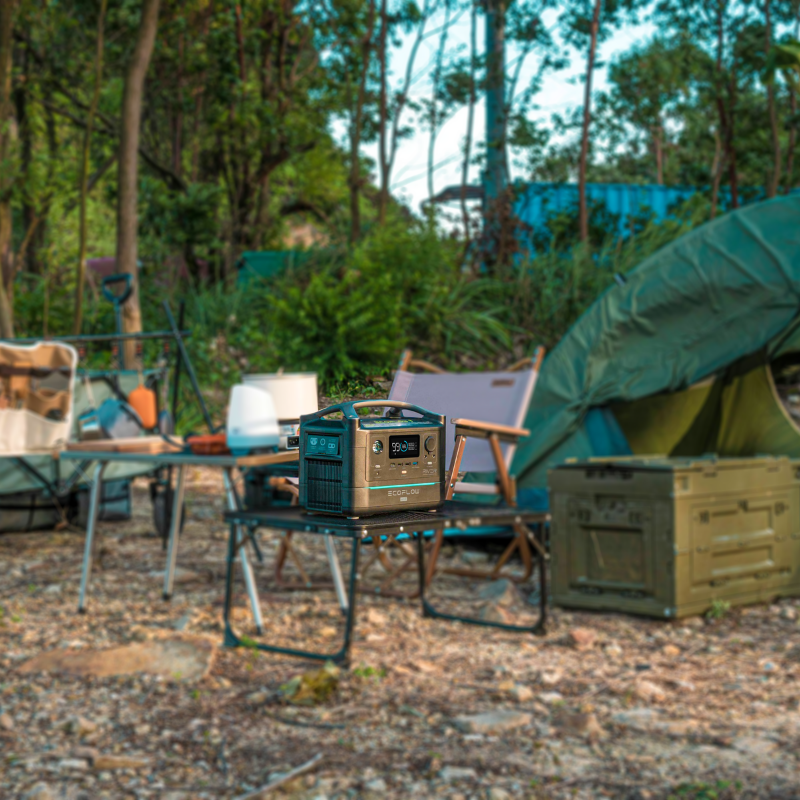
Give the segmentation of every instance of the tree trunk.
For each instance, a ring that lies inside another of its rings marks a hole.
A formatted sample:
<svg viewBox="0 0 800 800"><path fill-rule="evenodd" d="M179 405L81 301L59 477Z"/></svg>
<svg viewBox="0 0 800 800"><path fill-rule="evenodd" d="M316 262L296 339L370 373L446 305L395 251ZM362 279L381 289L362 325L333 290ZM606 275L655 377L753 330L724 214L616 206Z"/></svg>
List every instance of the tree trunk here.
<svg viewBox="0 0 800 800"><path fill-rule="evenodd" d="M729 179L731 194L731 205L733 209L739 208L738 183L737 158L735 140L735 110L737 97L736 94L736 76L731 74L729 86L729 100L728 123L726 147L726 158L728 163Z"/></svg>
<svg viewBox="0 0 800 800"><path fill-rule="evenodd" d="M501 197L506 185L506 168L505 143L506 139L505 54L505 20L506 4L505 0L487 0L485 6L486 90L485 94L486 110L486 164L484 184L484 214L487 220L492 213L491 208L500 209L494 201Z"/></svg>
<svg viewBox="0 0 800 800"><path fill-rule="evenodd" d="M87 116L80 171L79 201L80 205L79 218L79 244L75 296L75 314L73 328L73 334L80 335L82 323L83 299L86 275L86 251L88 180L92 128L99 101L103 67L104 35L104 28L107 0L101 0L98 21L96 47L95 82L91 101Z"/></svg>
<svg viewBox="0 0 800 800"><path fill-rule="evenodd" d="M381 0L380 16L381 22L380 35L378 45L378 53L380 73L379 108L379 151L380 185L378 212L378 220L380 225L385 224L389 194L389 168L387 150L388 111L387 106L387 55L388 21L387 0Z"/></svg>
<svg viewBox="0 0 800 800"><path fill-rule="evenodd" d="M391 142L389 148L389 155L387 175L387 187L389 183L399 143L400 120L407 101L413 77L413 71L420 45L424 37L425 27L432 8L432 0L424 0L419 25L406 65L406 70L402 89L399 93L397 103L393 114Z"/></svg>
<svg viewBox="0 0 800 800"><path fill-rule="evenodd" d="M469 225L469 216L466 203L466 192L469 174L469 164L471 156L472 140L476 99L476 87L475 83L476 77L477 44L476 40L477 28L477 12L478 0L472 0L470 27L470 80L467 128L464 149L464 157L462 165L462 176L460 198L464 233L465 247L464 251L465 257L471 240L471 233Z"/></svg>
<svg viewBox="0 0 800 800"><path fill-rule="evenodd" d="M143 0L141 20L134 49L125 78L122 103L121 124L118 164L118 203L117 226L116 267L118 273L127 273L133 276L133 291L123 310L123 330L127 333L140 332L142 328L137 269L138 253L137 245L138 153L144 82L152 53L157 29L160 0ZM135 359L135 342L126 346L126 363L131 366Z"/></svg>
<svg viewBox="0 0 800 800"><path fill-rule="evenodd" d="M182 30L179 35L178 46L177 100L175 114L173 118L172 155L172 168L174 173L180 177L182 173L182 148L183 116L183 83L184 61L184 34Z"/></svg>
<svg viewBox="0 0 800 800"><path fill-rule="evenodd" d="M768 104L773 152L773 168L767 188L767 197L771 198L777 195L781 174L781 149L775 95L774 81L767 86ZM771 4L770 0L764 0L765 22L765 55L769 54L772 44Z"/></svg>
<svg viewBox="0 0 800 800"><path fill-rule="evenodd" d="M719 131L714 131L715 141L715 154L711 169L712 181L712 191L710 215L710 220L714 219L717 212L719 188L724 165L722 159L722 143Z"/></svg>
<svg viewBox="0 0 800 800"><path fill-rule="evenodd" d="M664 181L663 168L663 126L659 125L653 128L653 144L656 167L656 181L658 185L663 185Z"/></svg>
<svg viewBox="0 0 800 800"><path fill-rule="evenodd" d="M435 144L439 125L437 96L439 91L442 75L444 54L450 26L450 5L448 2L445 7L445 17L436 57L434 71L432 78L432 89L429 113L430 137L428 151L427 180L429 201L432 202L434 195L434 162ZM429 209L433 210L432 204Z"/></svg>
<svg viewBox="0 0 800 800"><path fill-rule="evenodd" d="M360 147L363 122L363 110L366 97L366 87L369 71L370 56L375 18L375 0L370 0L368 18L367 29L361 41L361 73L355 107L351 121L350 139L351 143L350 153L351 161L349 181L351 221L350 242L354 243L360 238L361 232L360 207L361 180L360 171Z"/></svg>
<svg viewBox="0 0 800 800"><path fill-rule="evenodd" d="M796 142L796 128L793 122L791 129L790 127L787 149L787 158L785 184L784 190L787 194L791 191L792 186L794 163L794 154ZM792 118L794 120L797 115L797 99L795 87L791 85L789 87Z"/></svg>
<svg viewBox="0 0 800 800"><path fill-rule="evenodd" d="M589 239L589 225L586 192L586 178L589 142L589 133L591 121L591 100L592 82L598 36L599 22L602 0L595 0L590 32L590 39L585 86L583 118L578 180L579 202L579 226L581 242L587 243Z"/></svg>
<svg viewBox="0 0 800 800"><path fill-rule="evenodd" d="M0 176L0 335L5 338L14 337L13 316L13 294L14 262L12 244L12 216L11 203L14 177L6 174ZM12 155L14 128L11 122L12 111L11 88L14 14L17 0L1 0L0 5L0 164L7 165Z"/></svg>

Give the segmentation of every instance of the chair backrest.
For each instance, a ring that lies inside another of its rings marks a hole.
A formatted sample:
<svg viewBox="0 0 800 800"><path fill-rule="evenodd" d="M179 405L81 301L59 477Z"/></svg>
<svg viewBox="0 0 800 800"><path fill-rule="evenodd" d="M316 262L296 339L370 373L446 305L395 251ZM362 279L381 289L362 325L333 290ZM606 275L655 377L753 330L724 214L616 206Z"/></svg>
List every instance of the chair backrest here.
<svg viewBox="0 0 800 800"><path fill-rule="evenodd" d="M445 467L449 466L455 439L455 428L451 419L462 418L517 427L521 426L528 408L538 374L537 370L530 369L522 371L506 372L416 374L401 370L397 370L388 399L409 402L446 416L448 429L446 435L447 450ZM467 472L495 472L496 468L488 441L469 439L466 445L461 470ZM510 466L514 451L513 445L502 444L505 466Z"/></svg>
<svg viewBox="0 0 800 800"><path fill-rule="evenodd" d="M32 345L0 344L0 455L22 455L42 451L50 451L62 447L68 439L73 419L73 382L77 367L78 356L74 348L64 343L42 342Z"/></svg>

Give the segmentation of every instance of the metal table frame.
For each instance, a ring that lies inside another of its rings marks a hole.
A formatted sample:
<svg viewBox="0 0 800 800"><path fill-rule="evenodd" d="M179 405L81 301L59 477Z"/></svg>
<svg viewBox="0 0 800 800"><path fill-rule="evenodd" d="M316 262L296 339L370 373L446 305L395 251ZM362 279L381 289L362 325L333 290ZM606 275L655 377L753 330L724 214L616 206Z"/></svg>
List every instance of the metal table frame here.
<svg viewBox="0 0 800 800"><path fill-rule="evenodd" d="M170 600L173 595L178 546L185 493L186 467L214 467L222 469L226 500L229 511L241 511L241 505L234 481L233 470L268 464L287 463L298 459L298 451L284 451L272 454L240 457L229 456L205 456L175 452L148 453L136 452L93 451L88 446L86 450L71 450L59 452L59 458L79 462L82 469L88 469L91 464L95 465L90 481L90 495L78 609L79 613L85 613L93 559L103 474L110 462L140 462L152 464L156 467L177 467L177 472L170 523L163 594L164 600ZM255 626L259 633L263 632L263 622L256 583L245 545L250 533L238 524L235 533L240 539L238 550L250 600ZM256 549L256 555L261 560L260 552Z"/></svg>
<svg viewBox="0 0 800 800"><path fill-rule="evenodd" d="M253 530L258 527L323 535L338 601L345 615L345 628L341 647L333 653L302 650L249 641L245 645L264 651L318 660L331 660L337 663L348 663L355 622L359 555L362 541L367 538L406 535L417 542L419 594L423 616L461 622L510 631L543 635L546 631L547 612L546 563L544 552L544 527L549 520L549 515L541 512L505 507L478 506L474 504L449 501L437 512L401 512L357 519L351 519L309 513L298 507L251 512L230 509L224 517L230 523L224 611L224 645L234 647L245 644L230 625L230 613L232 609L234 570L236 557L243 547L244 539L237 531L243 527ZM426 597L429 580L426 573L424 540L427 532L433 532L434 540L433 554L435 559L448 532L483 526L507 526L524 523L532 527L541 546L537 547L540 585L539 618L534 625L512 625L439 612ZM338 538L351 539L350 573L346 590L333 541Z"/></svg>

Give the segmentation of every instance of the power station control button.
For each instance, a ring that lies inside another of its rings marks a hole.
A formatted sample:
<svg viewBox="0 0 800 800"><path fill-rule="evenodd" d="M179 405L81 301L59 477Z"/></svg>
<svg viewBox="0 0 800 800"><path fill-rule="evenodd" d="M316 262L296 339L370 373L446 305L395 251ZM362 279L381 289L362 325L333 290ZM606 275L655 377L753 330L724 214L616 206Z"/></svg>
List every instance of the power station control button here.
<svg viewBox="0 0 800 800"><path fill-rule="evenodd" d="M338 454L338 437L330 439L330 438L326 441L324 453L325 452L329 455L334 455Z"/></svg>
<svg viewBox="0 0 800 800"><path fill-rule="evenodd" d="M428 436L425 440L424 446L427 452L430 452L434 450L436 445L436 438L433 436Z"/></svg>
<svg viewBox="0 0 800 800"><path fill-rule="evenodd" d="M375 440L372 445L372 449L375 454L379 454L383 452L383 443L379 440Z"/></svg>

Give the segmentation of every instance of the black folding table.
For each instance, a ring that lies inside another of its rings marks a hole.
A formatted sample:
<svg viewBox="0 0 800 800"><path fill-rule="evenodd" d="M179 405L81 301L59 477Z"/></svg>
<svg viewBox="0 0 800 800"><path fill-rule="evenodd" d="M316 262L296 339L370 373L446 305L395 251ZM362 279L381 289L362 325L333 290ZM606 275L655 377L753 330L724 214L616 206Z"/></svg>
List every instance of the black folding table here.
<svg viewBox="0 0 800 800"><path fill-rule="evenodd" d="M334 587L345 615L345 629L341 648L334 652L320 652L294 649L247 640L246 646L292 656L346 663L349 657L355 619L360 544L366 539L405 535L417 542L419 588L423 616L540 635L545 633L547 600L544 529L550 517L546 513L503 506L486 506L448 500L438 512L401 512L353 519L307 512L299 507L279 508L256 511L230 510L225 515L229 530L224 616L225 634L224 645L234 647L242 645L243 641L232 629L230 622L235 564L238 551L247 537L237 536L237 529L242 526L254 529L259 527L320 535L324 537L333 574ZM442 541L447 534L483 526L502 527L520 523L528 524L536 538L535 547L538 557L540 590L538 619L534 625L514 625L444 613L437 610L426 597L425 538L434 536L434 552L438 552ZM333 542L335 538L351 540L350 569L346 591Z"/></svg>

